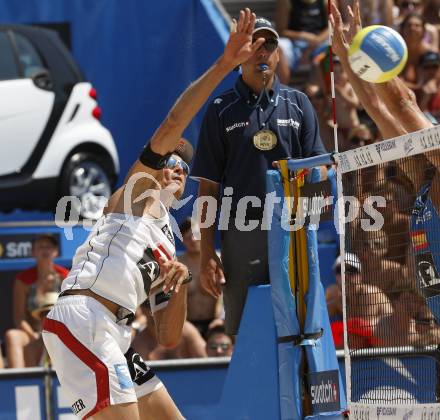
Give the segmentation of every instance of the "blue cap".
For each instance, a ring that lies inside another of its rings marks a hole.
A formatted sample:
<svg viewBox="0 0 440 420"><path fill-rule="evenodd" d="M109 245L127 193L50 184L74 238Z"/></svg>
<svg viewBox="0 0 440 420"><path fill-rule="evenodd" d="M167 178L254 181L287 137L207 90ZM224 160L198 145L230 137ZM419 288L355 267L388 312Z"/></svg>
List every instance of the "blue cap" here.
<svg viewBox="0 0 440 420"><path fill-rule="evenodd" d="M270 21L266 19L261 17L257 17L254 28L253 33L254 34L259 31L264 30L270 31L271 32L275 35L278 40L279 36L274 26Z"/></svg>

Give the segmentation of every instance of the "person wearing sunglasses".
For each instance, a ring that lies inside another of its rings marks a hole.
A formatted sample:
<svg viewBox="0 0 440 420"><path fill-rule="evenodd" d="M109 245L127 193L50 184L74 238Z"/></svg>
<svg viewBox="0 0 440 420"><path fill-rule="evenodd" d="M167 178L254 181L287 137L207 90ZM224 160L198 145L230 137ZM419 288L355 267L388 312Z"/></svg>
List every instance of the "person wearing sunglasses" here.
<svg viewBox="0 0 440 420"><path fill-rule="evenodd" d="M220 192L231 201L231 211L225 212L218 224L221 235L221 262L215 251L215 232L217 224L205 227L206 215L210 208L205 205L201 219L201 254L200 281L204 289L217 299L223 291L227 334L236 335L246 297L248 286L269 283L269 278L266 223L262 223L266 193L266 171L272 168L272 162L289 157L302 158L326 153L321 140L316 114L308 97L303 93L281 84L275 73L279 61L278 34L271 22L264 18L257 18L253 32L253 43L262 37L265 41L250 58L241 65L242 75L238 77L234 87L216 97L210 104L204 116L197 147L191 176L199 180L199 197L212 197L218 205L223 202Z"/></svg>
<svg viewBox="0 0 440 420"><path fill-rule="evenodd" d="M233 342L231 336L227 335L225 331L224 326L220 325L208 330L206 340L206 352L208 357L221 357L232 356L233 350Z"/></svg>
<svg viewBox="0 0 440 420"><path fill-rule="evenodd" d="M240 17L231 33L223 53L209 69L183 92L141 153L129 172L123 184L110 198L101 218L97 221L84 244L77 249L70 272L63 282L60 297L45 319L43 327L43 340L64 391L64 395L77 416L82 418L113 419L177 420L183 417L160 381L137 353L130 347L131 331L129 324L139 306L148 298L159 343L166 347L174 347L180 339L186 315L186 284L193 278L186 266L176 260L175 244L170 222L169 209L172 199L181 197L193 151L189 142L181 138L183 132L219 83L238 65L252 57L265 40L252 38L256 16L248 9L240 11Z"/></svg>

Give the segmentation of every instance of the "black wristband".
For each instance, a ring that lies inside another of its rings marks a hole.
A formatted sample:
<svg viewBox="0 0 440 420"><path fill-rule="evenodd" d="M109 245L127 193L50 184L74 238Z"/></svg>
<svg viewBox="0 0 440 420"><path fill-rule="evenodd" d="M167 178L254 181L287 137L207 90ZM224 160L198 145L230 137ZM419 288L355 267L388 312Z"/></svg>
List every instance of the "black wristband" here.
<svg viewBox="0 0 440 420"><path fill-rule="evenodd" d="M182 284L186 284L192 281L193 277L192 278L192 273L189 269L188 271L188 276L182 283Z"/></svg>
<svg viewBox="0 0 440 420"><path fill-rule="evenodd" d="M163 169L165 166L172 153L168 153L164 155L158 154L153 151L152 152L150 142L144 148L139 157L139 161L146 166L158 170Z"/></svg>

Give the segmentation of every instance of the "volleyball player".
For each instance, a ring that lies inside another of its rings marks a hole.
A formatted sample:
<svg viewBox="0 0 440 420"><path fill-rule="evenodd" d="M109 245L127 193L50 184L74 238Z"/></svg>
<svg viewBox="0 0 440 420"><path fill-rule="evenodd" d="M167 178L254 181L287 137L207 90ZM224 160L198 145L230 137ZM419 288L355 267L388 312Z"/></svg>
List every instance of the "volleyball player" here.
<svg viewBox="0 0 440 420"><path fill-rule="evenodd" d="M183 194L192 148L181 136L184 130L218 84L236 66L249 59L264 42L263 37L252 44L252 33L256 17L249 9L241 10L239 21L234 26L222 56L195 82L179 98L142 152L130 171L124 185L111 196L104 213L85 242L76 252L70 273L63 283L61 296L44 324L43 338L64 393L76 415L83 418L106 419L182 419L181 415L163 386L136 353L130 350L130 329L126 324L127 319L132 318L138 306L148 298L156 324L158 341L168 347L176 344L180 336L186 312L186 282L190 280L189 270L175 259L175 249L166 201Z"/></svg>
<svg viewBox="0 0 440 420"><path fill-rule="evenodd" d="M374 121L385 138L391 138L416 131L433 127L432 123L427 119L417 104L415 94L397 77L386 83L374 84L365 82L356 76L349 65L348 56L349 45L354 36L361 28L361 23L358 0L354 0L352 9L348 9L349 20L348 27L344 31L341 14L332 0L332 14L330 18L334 29L333 42L334 52L338 55L354 89L366 111ZM410 231L420 292L425 296L427 303L437 322L440 323L440 242L438 238L440 230L440 218L438 210L440 206L440 170L440 150L435 150L418 157L426 162L425 167L432 167L431 173L427 174L422 165L414 169L414 160L406 159L399 162L400 169L412 182L417 193L417 197L413 206L410 225Z"/></svg>

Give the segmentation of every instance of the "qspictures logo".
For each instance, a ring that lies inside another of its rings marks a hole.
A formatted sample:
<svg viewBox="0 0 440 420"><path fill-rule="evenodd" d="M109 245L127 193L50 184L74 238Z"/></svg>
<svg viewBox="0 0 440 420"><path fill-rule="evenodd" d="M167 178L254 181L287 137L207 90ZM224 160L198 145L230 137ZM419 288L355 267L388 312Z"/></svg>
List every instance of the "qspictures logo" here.
<svg viewBox="0 0 440 420"><path fill-rule="evenodd" d="M333 370L331 371L327 371L309 374L309 389L313 411L314 413L318 413L334 411L340 411L339 371L337 370Z"/></svg>

